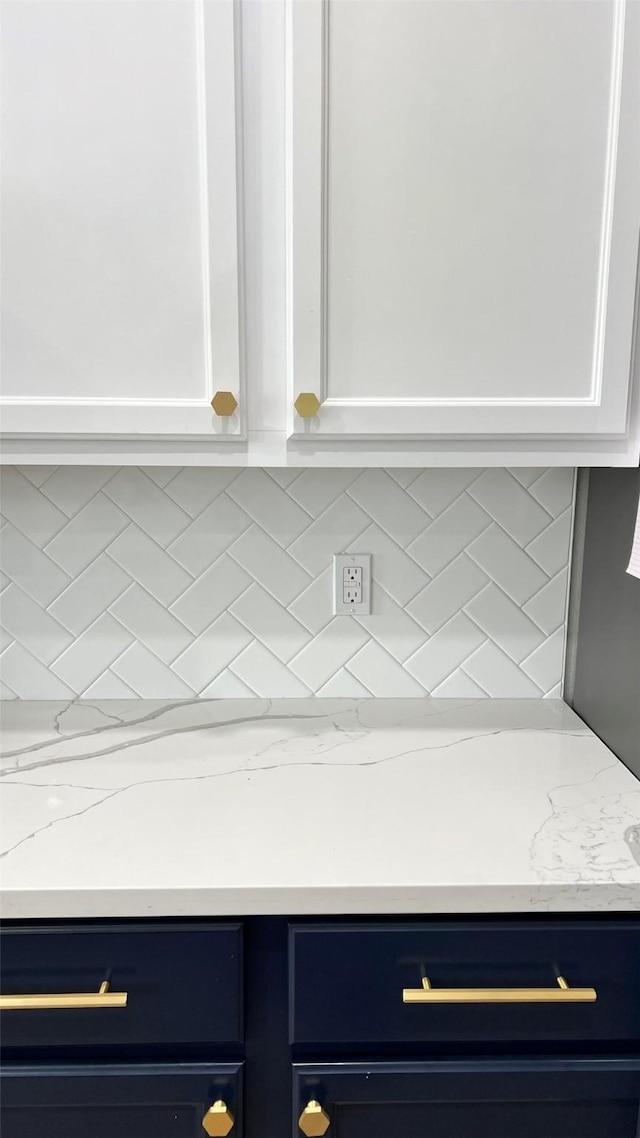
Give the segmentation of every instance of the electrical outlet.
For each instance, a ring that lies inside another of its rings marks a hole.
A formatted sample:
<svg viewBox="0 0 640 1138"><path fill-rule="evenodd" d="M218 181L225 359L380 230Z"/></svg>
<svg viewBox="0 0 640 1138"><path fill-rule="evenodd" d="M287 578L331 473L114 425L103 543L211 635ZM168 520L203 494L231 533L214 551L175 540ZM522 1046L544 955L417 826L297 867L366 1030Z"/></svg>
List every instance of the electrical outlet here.
<svg viewBox="0 0 640 1138"><path fill-rule="evenodd" d="M371 554L334 554L334 614L365 615L371 613Z"/></svg>

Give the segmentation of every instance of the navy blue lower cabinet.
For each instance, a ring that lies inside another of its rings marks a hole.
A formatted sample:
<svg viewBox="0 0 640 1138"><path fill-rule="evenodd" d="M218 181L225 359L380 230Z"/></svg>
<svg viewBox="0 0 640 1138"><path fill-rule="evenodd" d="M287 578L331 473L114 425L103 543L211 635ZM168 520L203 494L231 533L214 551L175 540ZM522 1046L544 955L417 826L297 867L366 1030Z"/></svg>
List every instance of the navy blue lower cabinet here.
<svg viewBox="0 0 640 1138"><path fill-rule="evenodd" d="M317 1106L301 1118L307 1103L318 1103L328 1118L327 1138L449 1138L637 1138L640 1101L640 1059L573 1059L442 1061L395 1063L294 1064L294 1138L303 1133L319 1135Z"/></svg>
<svg viewBox="0 0 640 1138"><path fill-rule="evenodd" d="M217 1100L223 1100L234 1119L228 1138L242 1138L242 1064L186 1064L145 1065L4 1065L2 1082L2 1138L130 1138L207 1138L202 1119ZM213 1134L223 1134L225 1125L212 1129Z"/></svg>

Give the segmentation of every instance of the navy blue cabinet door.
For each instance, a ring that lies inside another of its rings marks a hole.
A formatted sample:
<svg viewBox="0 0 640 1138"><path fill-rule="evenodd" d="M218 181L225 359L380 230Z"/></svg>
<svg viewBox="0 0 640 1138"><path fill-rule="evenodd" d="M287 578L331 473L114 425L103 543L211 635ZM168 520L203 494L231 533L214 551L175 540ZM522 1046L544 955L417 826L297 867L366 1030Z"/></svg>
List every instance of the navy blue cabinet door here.
<svg viewBox="0 0 640 1138"><path fill-rule="evenodd" d="M453 1062L294 1065L294 1138L301 1138L298 1123L301 1111L311 1099L319 1102L331 1121L326 1138L373 1138L508 1138L637 1138L640 1100L640 1061L594 1060L533 1060Z"/></svg>
<svg viewBox="0 0 640 1138"><path fill-rule="evenodd" d="M206 1138L201 1119L217 1099L225 1100L234 1117L230 1138L242 1138L241 1064L229 1064L124 1065L112 1066L21 1066L8 1064L3 1068L1 1122L2 1138L104 1138Z"/></svg>

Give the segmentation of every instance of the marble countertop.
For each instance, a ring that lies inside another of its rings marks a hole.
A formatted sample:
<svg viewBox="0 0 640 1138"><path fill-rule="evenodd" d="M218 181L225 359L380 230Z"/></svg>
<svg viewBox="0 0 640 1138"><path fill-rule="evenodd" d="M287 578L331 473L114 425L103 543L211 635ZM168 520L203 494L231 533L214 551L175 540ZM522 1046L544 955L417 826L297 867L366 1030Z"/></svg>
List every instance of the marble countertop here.
<svg viewBox="0 0 640 1138"><path fill-rule="evenodd" d="M640 910L640 783L561 701L545 700L254 700L139 701L5 702L2 706L3 750L0 768L0 912L5 918L206 915Z"/></svg>

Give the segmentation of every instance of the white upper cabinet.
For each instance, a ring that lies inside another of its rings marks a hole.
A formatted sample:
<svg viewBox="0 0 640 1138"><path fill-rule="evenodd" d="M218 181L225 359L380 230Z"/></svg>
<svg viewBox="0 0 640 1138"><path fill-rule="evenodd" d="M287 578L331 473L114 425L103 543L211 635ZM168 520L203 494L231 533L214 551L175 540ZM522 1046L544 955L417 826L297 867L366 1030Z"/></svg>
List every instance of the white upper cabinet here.
<svg viewBox="0 0 640 1138"><path fill-rule="evenodd" d="M507 438L586 439L623 438L627 429L640 207L640 3L636 0L294 0L288 5L289 379L289 434L296 438L425 438L469 439L480 435ZM323 404L317 418L306 422L292 410L299 392L314 392Z"/></svg>
<svg viewBox="0 0 640 1138"><path fill-rule="evenodd" d="M3 4L3 152L2 175L3 235L2 426L6 434L84 436L198 436L216 442L243 436L243 407L240 390L236 169L235 33L233 0L147 0L143 2L96 0L12 0ZM217 390L230 391L241 406L231 417L216 416L210 402Z"/></svg>

